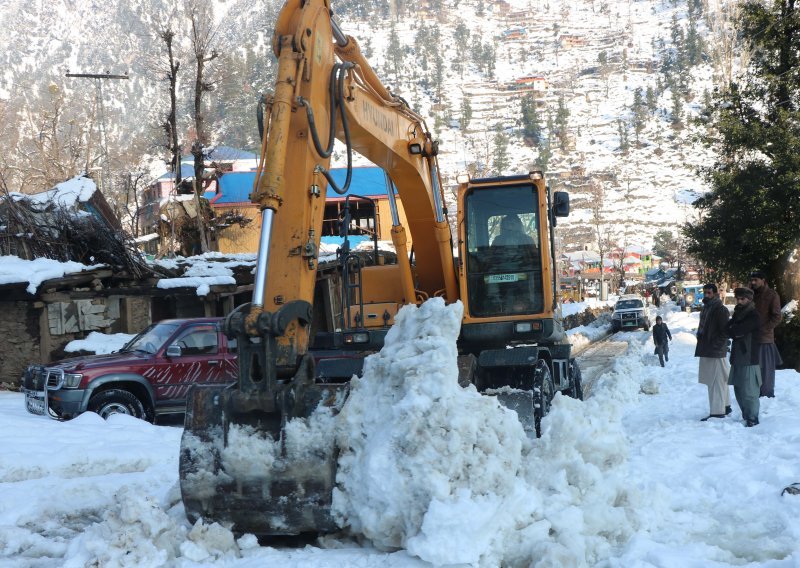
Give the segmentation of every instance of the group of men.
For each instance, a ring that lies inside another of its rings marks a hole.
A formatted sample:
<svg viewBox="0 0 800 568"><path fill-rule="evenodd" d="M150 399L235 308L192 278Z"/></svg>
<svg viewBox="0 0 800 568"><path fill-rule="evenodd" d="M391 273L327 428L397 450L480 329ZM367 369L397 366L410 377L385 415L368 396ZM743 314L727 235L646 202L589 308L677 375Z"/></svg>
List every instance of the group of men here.
<svg viewBox="0 0 800 568"><path fill-rule="evenodd" d="M695 354L699 359L699 382L708 386L710 413L703 421L726 417L731 411L728 385L732 386L746 426L751 427L759 424L760 397L774 397L775 368L782 363L774 341L774 330L781 320L780 300L777 293L767 285L765 274L761 271L755 271L750 274L750 286L735 288L734 293L736 304L732 315L722 301L716 285L712 283L704 285L703 307L700 317ZM727 359L730 339L730 365Z"/></svg>

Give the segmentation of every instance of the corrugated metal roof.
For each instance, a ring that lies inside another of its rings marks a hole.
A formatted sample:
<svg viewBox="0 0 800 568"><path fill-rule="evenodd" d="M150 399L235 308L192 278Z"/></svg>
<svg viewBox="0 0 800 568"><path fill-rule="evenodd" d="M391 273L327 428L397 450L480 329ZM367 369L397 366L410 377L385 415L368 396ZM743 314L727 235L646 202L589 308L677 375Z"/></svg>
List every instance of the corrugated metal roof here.
<svg viewBox="0 0 800 568"><path fill-rule="evenodd" d="M249 196L255 180L256 172L249 171L224 173L218 180L220 192L207 191L204 195L212 204L217 205L250 202ZM343 198L348 195L357 195L373 197L386 196L386 182L383 170L377 167L357 167L353 169L351 184L347 192L343 195L339 195L329 188L327 194L328 199ZM344 184L346 177L346 168L335 168L330 171L334 181L340 186Z"/></svg>

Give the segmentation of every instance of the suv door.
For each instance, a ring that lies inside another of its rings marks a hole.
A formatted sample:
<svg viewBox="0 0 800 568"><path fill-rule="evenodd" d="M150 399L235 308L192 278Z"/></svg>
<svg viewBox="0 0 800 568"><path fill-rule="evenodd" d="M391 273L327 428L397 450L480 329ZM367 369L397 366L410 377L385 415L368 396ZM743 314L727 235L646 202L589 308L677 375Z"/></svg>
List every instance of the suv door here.
<svg viewBox="0 0 800 568"><path fill-rule="evenodd" d="M153 369L153 374L148 377L154 387L157 403L166 402L174 403L185 400L187 392L193 384L229 383L235 380L235 372L232 378L223 353L221 335L217 325L213 323L189 324L181 329L164 345L157 358L157 369ZM171 346L180 347L180 355L168 357L167 352Z"/></svg>

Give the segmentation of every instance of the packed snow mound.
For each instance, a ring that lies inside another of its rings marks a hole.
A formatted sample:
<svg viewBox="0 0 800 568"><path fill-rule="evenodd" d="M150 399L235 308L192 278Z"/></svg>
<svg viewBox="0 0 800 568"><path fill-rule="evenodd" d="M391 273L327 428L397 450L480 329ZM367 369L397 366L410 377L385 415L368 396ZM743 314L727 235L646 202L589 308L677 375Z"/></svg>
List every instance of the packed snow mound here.
<svg viewBox="0 0 800 568"><path fill-rule="evenodd" d="M626 474L627 446L616 405L587 404L557 395L541 441L529 441L515 413L501 406L496 399L458 385L456 340L460 330L463 307L460 303L446 306L441 299L431 299L419 307L402 308L381 352L366 359L362 378L353 380L351 394L337 420L337 443L341 451L332 511L340 525L369 538L380 549L403 548L431 564L506 565L581 565L607 556L610 548L629 538L638 524L629 505L637 498L629 493Z"/></svg>
<svg viewBox="0 0 800 568"><path fill-rule="evenodd" d="M362 379L353 380L351 394L339 417L337 435L340 452L337 480L340 488L334 494L334 512L341 524L368 537L380 548L406 548L415 537L419 540L423 525L432 523L451 534L469 536L477 519L471 513L480 506L480 523L489 523L493 517L491 509L513 491L527 438L514 412L502 408L494 398L481 396L474 388L462 389L458 384L456 339L459 333L463 309L460 303L448 306L440 299L431 299L419 307L409 306L400 311L380 353L366 359ZM467 562L477 560L471 552L457 560ZM427 559L426 546L414 552ZM445 519L431 520L438 515Z"/></svg>

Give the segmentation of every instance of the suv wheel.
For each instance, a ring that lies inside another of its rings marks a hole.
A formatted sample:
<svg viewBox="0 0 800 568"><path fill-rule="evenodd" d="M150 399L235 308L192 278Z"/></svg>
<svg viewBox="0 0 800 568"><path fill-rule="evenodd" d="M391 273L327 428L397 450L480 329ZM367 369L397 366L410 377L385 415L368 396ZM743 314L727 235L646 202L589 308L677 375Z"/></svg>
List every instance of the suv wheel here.
<svg viewBox="0 0 800 568"><path fill-rule="evenodd" d="M126 390L114 389L110 389L98 393L92 396L89 402L88 410L96 413L105 419L114 414L126 414L141 419L146 419L146 415L144 407L141 401L134 395Z"/></svg>

